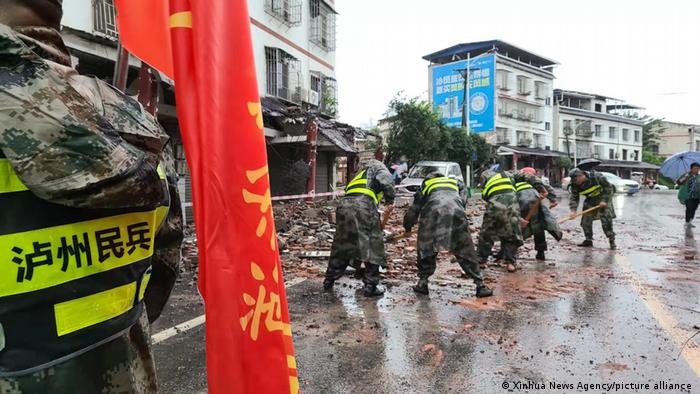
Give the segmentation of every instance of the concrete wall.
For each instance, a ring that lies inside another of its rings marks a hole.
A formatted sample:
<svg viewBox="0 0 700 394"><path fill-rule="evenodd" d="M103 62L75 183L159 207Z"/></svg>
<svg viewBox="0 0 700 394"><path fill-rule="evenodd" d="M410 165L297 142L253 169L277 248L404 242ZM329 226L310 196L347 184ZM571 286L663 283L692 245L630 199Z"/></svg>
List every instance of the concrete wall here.
<svg viewBox="0 0 700 394"><path fill-rule="evenodd" d="M700 125L686 124L670 122L663 122L663 127L666 128L659 141L659 155L667 157L679 152L688 151L700 151Z"/></svg>
<svg viewBox="0 0 700 394"><path fill-rule="evenodd" d="M556 126L558 139L557 150L567 152L565 143L566 139L563 132L567 121L570 121L571 127L575 127L577 120L590 121L590 127L594 134L589 137L584 137L573 135L569 137L571 144L571 155L577 159L594 157L595 152L600 152L599 159L610 160L625 160L623 151L627 151L627 161L635 161L635 152L639 153L636 161L641 161L642 151L642 127L636 123L626 122L626 118L620 117L616 120L597 119L593 113L588 116L577 114L576 115L567 113L565 108L560 109ZM610 127L615 128L615 138L610 138ZM628 138L624 140L623 129L628 129ZM596 125L601 129L599 135L595 134ZM635 141L635 130L638 131L638 140ZM614 156L610 157L611 148Z"/></svg>
<svg viewBox="0 0 700 394"><path fill-rule="evenodd" d="M266 94L266 66L265 47L272 47L281 49L293 56L300 61L300 69L298 73L302 89L310 89L310 72L319 72L328 77L335 78L335 52L325 50L314 43L310 39L311 23L310 0L298 0L301 4L302 20L300 25L291 27L280 21L266 11L265 6L266 0L248 0L249 10L252 22L251 29L259 90L262 97Z"/></svg>
<svg viewBox="0 0 700 394"><path fill-rule="evenodd" d="M92 0L69 0L63 2L64 16L62 22L63 25L74 29L86 32L93 32L93 13Z"/></svg>
<svg viewBox="0 0 700 394"><path fill-rule="evenodd" d="M533 140L528 146L553 149L553 109L552 104L553 76L536 68L499 56L497 63L496 85L497 99L496 121L497 133L487 137L490 143L498 143L499 134L502 142L507 139L509 145L518 145L518 135ZM523 120L511 115L520 108L524 108L527 112L535 115L534 120ZM519 77L524 78L524 90L531 94L520 94L518 81ZM539 85L539 95L536 94L536 84ZM505 75L505 80L500 80L501 75ZM540 146L536 146L537 138Z"/></svg>

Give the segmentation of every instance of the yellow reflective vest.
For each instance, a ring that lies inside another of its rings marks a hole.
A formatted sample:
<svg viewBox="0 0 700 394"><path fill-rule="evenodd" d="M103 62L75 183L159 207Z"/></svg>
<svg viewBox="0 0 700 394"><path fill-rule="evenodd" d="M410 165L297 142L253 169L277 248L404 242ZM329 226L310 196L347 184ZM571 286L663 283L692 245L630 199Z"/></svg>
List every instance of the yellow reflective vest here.
<svg viewBox="0 0 700 394"><path fill-rule="evenodd" d="M151 208L114 210L74 208L55 204L38 198L23 184L7 160L0 155L0 377L31 373L71 358L120 336L136 323L144 309L143 299L150 276L155 234L168 212L169 200ZM165 174L159 166L162 187L167 188Z"/></svg>

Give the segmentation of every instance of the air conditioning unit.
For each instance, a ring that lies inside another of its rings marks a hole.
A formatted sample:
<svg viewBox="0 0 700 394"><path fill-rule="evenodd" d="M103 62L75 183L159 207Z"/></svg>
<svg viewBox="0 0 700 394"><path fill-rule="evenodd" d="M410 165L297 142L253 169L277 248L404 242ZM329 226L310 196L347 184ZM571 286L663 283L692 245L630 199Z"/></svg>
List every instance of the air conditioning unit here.
<svg viewBox="0 0 700 394"><path fill-rule="evenodd" d="M313 105L316 106L318 106L320 102L320 93L313 90L310 90L308 93L308 102Z"/></svg>

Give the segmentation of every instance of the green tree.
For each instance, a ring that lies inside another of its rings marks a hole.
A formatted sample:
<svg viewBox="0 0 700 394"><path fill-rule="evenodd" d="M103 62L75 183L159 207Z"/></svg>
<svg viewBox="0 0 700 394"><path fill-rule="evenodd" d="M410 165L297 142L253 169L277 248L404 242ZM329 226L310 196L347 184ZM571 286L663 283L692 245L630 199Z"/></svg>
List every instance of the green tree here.
<svg viewBox="0 0 700 394"><path fill-rule="evenodd" d="M388 114L392 115L393 121L390 128L387 144L387 160L394 163L404 154L412 164L421 160L445 160L457 162L463 168L472 157L472 153L476 152L478 163L487 163L491 157L491 149L483 137L474 133L468 134L465 129L447 126L429 104L416 98L408 99L398 96L390 102Z"/></svg>
<svg viewBox="0 0 700 394"><path fill-rule="evenodd" d="M664 134L667 129L663 123L665 118L656 118L646 115L641 117L638 113L629 111L622 114L624 116L628 118L638 120L644 122L642 133L643 151L651 152L651 147L659 144L662 134Z"/></svg>

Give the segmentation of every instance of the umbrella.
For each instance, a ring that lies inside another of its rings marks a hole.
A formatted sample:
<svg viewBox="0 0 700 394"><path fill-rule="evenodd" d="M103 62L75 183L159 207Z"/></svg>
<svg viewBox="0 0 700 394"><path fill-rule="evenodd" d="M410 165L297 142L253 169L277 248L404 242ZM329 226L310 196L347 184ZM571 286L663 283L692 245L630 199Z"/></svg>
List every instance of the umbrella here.
<svg viewBox="0 0 700 394"><path fill-rule="evenodd" d="M579 169L585 171L589 171L593 169L595 167L601 164L601 161L597 159L585 159L580 162L578 166Z"/></svg>
<svg viewBox="0 0 700 394"><path fill-rule="evenodd" d="M689 151L687 152L681 152L673 155L665 160L660 169L660 172L665 176L675 180L690 171L690 165L693 163L700 163L700 152Z"/></svg>

